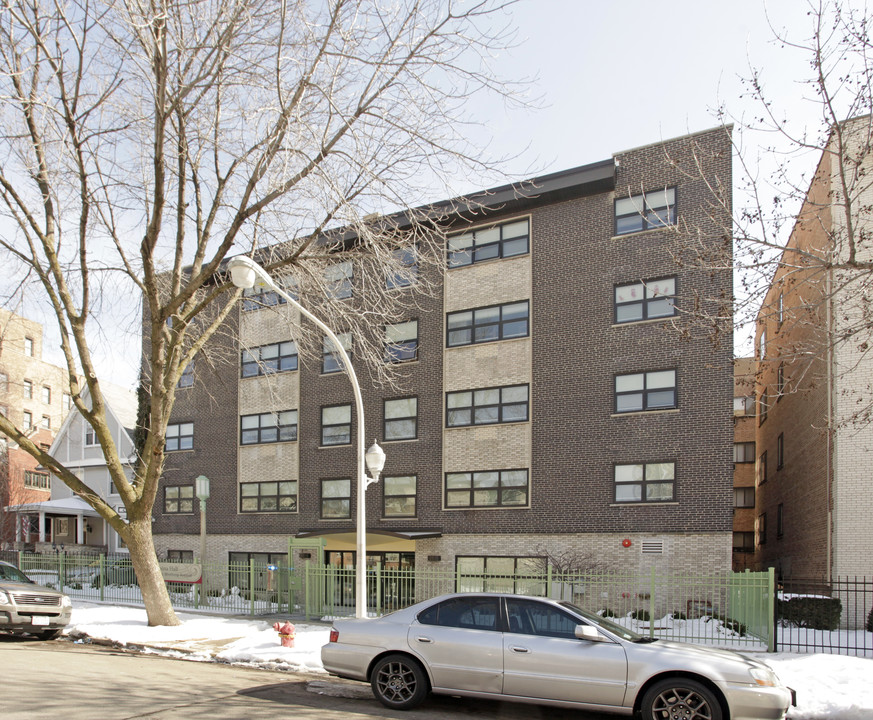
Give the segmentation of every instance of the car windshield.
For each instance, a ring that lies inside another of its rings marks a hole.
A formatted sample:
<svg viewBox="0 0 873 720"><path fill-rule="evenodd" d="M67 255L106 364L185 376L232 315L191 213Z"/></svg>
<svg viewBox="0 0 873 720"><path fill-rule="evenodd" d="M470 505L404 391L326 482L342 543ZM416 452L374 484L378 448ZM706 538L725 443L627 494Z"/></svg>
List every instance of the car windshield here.
<svg viewBox="0 0 873 720"><path fill-rule="evenodd" d="M646 641L649 639L630 630L625 627L593 613L584 610L568 602L561 602L560 605L580 616L590 623L607 631L615 635L624 640L631 642L639 642Z"/></svg>
<svg viewBox="0 0 873 720"><path fill-rule="evenodd" d="M0 581L8 581L28 583L32 583L32 581L17 568L13 566L4 564L0 564Z"/></svg>

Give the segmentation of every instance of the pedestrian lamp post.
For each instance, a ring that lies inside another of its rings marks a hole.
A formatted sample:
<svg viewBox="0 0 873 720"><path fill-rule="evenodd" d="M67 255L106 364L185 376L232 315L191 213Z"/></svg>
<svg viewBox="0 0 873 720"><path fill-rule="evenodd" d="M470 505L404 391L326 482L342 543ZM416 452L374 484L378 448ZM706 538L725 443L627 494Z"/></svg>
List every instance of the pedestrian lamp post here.
<svg viewBox="0 0 873 720"><path fill-rule="evenodd" d="M360 385L349 357L336 335L327 325L305 308L292 296L279 286L265 270L248 256L235 256L229 260L227 267L234 285L240 288L266 287L279 295L322 330L331 341L342 361L342 365L351 382L355 398L357 413L357 520L356 524L357 552L356 577L356 618L366 617L366 533L365 490L368 485L377 481L385 460L385 453L375 444L365 453L365 433L363 404ZM372 479L366 478L365 463L373 475Z"/></svg>
<svg viewBox="0 0 873 720"><path fill-rule="evenodd" d="M204 475L200 475L195 480L195 493L200 502L200 555L199 559L201 567L201 579L200 589L201 595L205 597L205 573L204 569L205 565L206 543L206 501L210 495L210 479Z"/></svg>

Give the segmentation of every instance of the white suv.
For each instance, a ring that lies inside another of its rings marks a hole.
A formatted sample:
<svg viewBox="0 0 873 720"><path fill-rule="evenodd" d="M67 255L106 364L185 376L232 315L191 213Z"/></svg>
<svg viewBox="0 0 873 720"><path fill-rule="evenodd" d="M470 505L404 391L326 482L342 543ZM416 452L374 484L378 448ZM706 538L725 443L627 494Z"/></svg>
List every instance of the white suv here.
<svg viewBox="0 0 873 720"><path fill-rule="evenodd" d="M15 566L5 561L0 561L0 631L10 631L16 633L28 633L47 640L57 637L70 620L72 605L70 598L62 592L38 585L31 580Z"/></svg>

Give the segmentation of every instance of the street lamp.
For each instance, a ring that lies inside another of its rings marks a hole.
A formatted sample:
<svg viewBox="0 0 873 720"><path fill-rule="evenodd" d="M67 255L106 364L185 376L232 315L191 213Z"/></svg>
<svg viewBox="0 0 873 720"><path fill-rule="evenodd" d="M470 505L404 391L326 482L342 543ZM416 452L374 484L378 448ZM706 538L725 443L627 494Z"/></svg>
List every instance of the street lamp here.
<svg viewBox="0 0 873 720"><path fill-rule="evenodd" d="M210 495L210 481L208 477L204 475L200 475L195 480L195 493L200 502L200 555L199 559L201 567L201 595L205 595L205 574L204 570L206 549L206 501Z"/></svg>
<svg viewBox="0 0 873 720"><path fill-rule="evenodd" d="M360 385L349 357L336 335L327 325L301 305L296 299L279 286L265 270L248 256L235 256L229 260L227 267L234 285L240 288L265 287L277 293L323 331L334 345L352 385L357 409L357 525L356 529L357 549L356 578L356 618L366 618L367 599L366 594L366 524L365 491L368 485L377 481L385 461L385 454L376 443L365 453L365 433L363 404ZM367 478L364 470L365 462L373 477Z"/></svg>

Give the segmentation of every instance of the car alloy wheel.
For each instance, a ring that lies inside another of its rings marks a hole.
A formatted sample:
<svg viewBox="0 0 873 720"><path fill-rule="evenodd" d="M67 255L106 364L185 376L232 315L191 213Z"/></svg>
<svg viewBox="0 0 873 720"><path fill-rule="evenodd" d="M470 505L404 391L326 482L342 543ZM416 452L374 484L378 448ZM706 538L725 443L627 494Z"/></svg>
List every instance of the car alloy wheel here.
<svg viewBox="0 0 873 720"><path fill-rule="evenodd" d="M655 684L646 693L642 702L643 720L722 720L721 706L712 692L696 681L676 678Z"/></svg>
<svg viewBox="0 0 873 720"><path fill-rule="evenodd" d="M379 661L373 670L371 684L374 695L384 706L395 709L407 709L416 706L424 699L428 692L427 680L424 672L419 663L407 656L396 654L385 657Z"/></svg>

